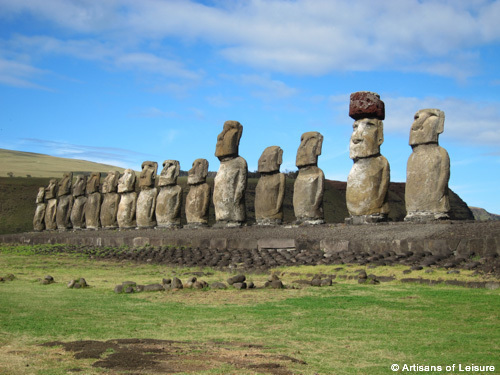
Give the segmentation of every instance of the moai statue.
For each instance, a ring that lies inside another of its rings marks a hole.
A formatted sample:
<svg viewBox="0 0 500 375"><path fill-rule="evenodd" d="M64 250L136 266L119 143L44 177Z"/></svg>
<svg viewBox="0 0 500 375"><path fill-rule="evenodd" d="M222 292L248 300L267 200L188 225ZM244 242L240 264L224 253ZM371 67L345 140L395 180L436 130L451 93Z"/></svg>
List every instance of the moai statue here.
<svg viewBox="0 0 500 375"><path fill-rule="evenodd" d="M46 208L47 204L44 201L45 193L45 189L44 187L40 187L37 194L36 203L36 208L33 221L33 227L35 231L42 231L45 229L45 225L44 221Z"/></svg>
<svg viewBox="0 0 500 375"><path fill-rule="evenodd" d="M246 220L245 192L247 185L247 176L248 170L246 161L238 155L239 142L243 131L243 127L238 121L226 121L223 127L223 131L218 135L215 154L220 160L220 167L215 178L214 183L213 201L215 209L216 227L237 227L242 225Z"/></svg>
<svg viewBox="0 0 500 375"><path fill-rule="evenodd" d="M57 190L57 179L51 179L48 186L45 189L45 199L47 203L45 213L44 221L46 230L56 230L57 228L56 218L57 204L56 192Z"/></svg>
<svg viewBox="0 0 500 375"><path fill-rule="evenodd" d="M135 172L131 169L126 169L118 181L118 192L120 195L120 199L118 207L117 218L118 225L120 229L130 229L136 227L136 212L137 194L135 190L136 176Z"/></svg>
<svg viewBox="0 0 500 375"><path fill-rule="evenodd" d="M139 178L139 184L140 190L137 201L136 216L137 227L140 229L145 228L152 228L156 226L155 214L155 210L157 194L157 190L155 187L155 183L158 165L158 162L146 161L142 163L142 171Z"/></svg>
<svg viewBox="0 0 500 375"><path fill-rule="evenodd" d="M87 177L84 175L77 175L75 183L73 185L73 189L72 194L74 198L74 201L71 213L71 219L72 225L74 230L79 230L85 227L85 207L87 200L86 194Z"/></svg>
<svg viewBox="0 0 500 375"><path fill-rule="evenodd" d="M92 172L87 182L86 190L87 196L87 201L85 207L85 211L86 229L96 230L100 228L100 212L102 197L99 191L100 183L100 172Z"/></svg>
<svg viewBox="0 0 500 375"><path fill-rule="evenodd" d="M64 231L72 227L70 218L74 199L71 193L71 189L72 183L73 173L69 172L70 173L64 173L63 178L59 181L57 194L58 196L58 201L56 213L56 221L58 230Z"/></svg>
<svg viewBox="0 0 500 375"><path fill-rule="evenodd" d="M313 131L302 134L301 138L301 142L296 155L296 165L299 169L297 177L294 186L293 205L297 224L315 225L324 223L323 201L325 177L323 171L317 166L318 158L322 150L323 136L318 132Z"/></svg>
<svg viewBox="0 0 500 375"><path fill-rule="evenodd" d="M118 228L117 216L118 208L120 200L120 196L117 192L118 182L120 175L119 171L109 171L103 183L102 192L104 198L101 207L100 213L100 217L101 227L104 229L114 229Z"/></svg>
<svg viewBox="0 0 500 375"><path fill-rule="evenodd" d="M450 160L447 151L438 145L438 136L443 132L445 116L443 111L436 109L422 109L415 114L410 133L409 143L413 151L408 160L407 167L407 176L405 196L407 216L404 221L427 221L449 219L450 206L449 201L448 183L450 175Z"/></svg>
<svg viewBox="0 0 500 375"><path fill-rule="evenodd" d="M257 225L278 225L282 223L283 219L283 203L285 191L285 174L280 172L280 167L282 160L283 150L278 146L270 146L265 149L258 161L258 171L261 175L256 187L255 194L255 214Z"/></svg>
<svg viewBox="0 0 500 375"><path fill-rule="evenodd" d="M355 120L350 141L350 157L355 162L348 176L346 192L346 202L350 217L345 220L347 224L362 224L386 221L389 212L388 197L388 190L390 179L390 168L387 159L380 154L380 147L384 139L382 121L385 117L385 107L378 94L370 92L358 92L351 94L349 116Z"/></svg>
<svg viewBox="0 0 500 375"><path fill-rule="evenodd" d="M187 182L190 187L186 199L185 210L187 223L186 228L196 228L203 227L208 225L208 214L211 190L210 185L205 181L208 174L208 160L204 159L196 159L193 163L191 168L188 173L188 178Z"/></svg>
<svg viewBox="0 0 500 375"><path fill-rule="evenodd" d="M180 163L176 160L165 160L163 163L163 169L160 174L158 185L159 191L156 202L156 214L157 228L175 228L181 226L181 216L182 188L176 183L180 172Z"/></svg>

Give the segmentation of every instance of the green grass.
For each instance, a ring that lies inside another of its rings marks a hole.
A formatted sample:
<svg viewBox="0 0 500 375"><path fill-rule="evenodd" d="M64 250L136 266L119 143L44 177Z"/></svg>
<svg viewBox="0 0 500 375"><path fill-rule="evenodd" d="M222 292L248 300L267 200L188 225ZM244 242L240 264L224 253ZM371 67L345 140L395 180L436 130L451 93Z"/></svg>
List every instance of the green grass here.
<svg viewBox="0 0 500 375"><path fill-rule="evenodd" d="M0 358L9 358L8 363L0 361L0 373L64 374L69 367L85 368L84 373L99 373L99 369L92 368L90 360L77 360L60 348L43 348L36 345L52 340L71 341L83 339L102 340L121 338L150 338L199 342L219 341L252 343L266 346L265 352L286 355L305 361L307 365L293 364L296 371L306 374L388 374L392 363L443 365L455 363L493 365L500 369L500 331L499 327L500 295L499 290L468 289L456 287L411 285L395 282L377 285L359 285L351 281L340 282L330 287L279 290L217 291L182 290L177 292L161 292L126 295L113 293L113 286L127 279L146 284L160 282L162 277L180 276L184 280L189 269L175 269L162 266L94 261L67 255L36 255L21 247L19 251L0 249L0 276L10 273L16 275L15 281L0 283ZM66 289L66 281L84 276L92 288L76 290ZM229 274L214 271L213 275L202 278L207 281L225 281ZM315 268L279 269L285 273L285 284L291 285L286 277L287 272L310 273ZM51 274L58 283L42 286L35 279ZM258 286L266 279L266 275L251 275ZM224 373L220 369L205 373ZM30 369L24 368L29 357ZM236 369L225 370L238 373Z"/></svg>

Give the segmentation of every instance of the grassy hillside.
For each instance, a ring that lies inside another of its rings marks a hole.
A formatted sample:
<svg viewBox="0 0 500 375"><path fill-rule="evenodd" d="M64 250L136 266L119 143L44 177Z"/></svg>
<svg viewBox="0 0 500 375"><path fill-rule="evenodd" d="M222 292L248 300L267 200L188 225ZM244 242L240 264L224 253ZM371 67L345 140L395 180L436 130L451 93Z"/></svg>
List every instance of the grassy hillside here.
<svg viewBox="0 0 500 375"><path fill-rule="evenodd" d="M475 220L482 221L487 221L500 220L500 215L493 214L489 212L482 208L474 207L470 207L471 210L475 218Z"/></svg>
<svg viewBox="0 0 500 375"><path fill-rule="evenodd" d="M123 168L81 160L55 157L42 154L0 149L0 177L7 177L11 172L14 177L27 177L28 175L32 177L60 177L63 172L71 171L75 174L89 172L107 172L111 170L116 170L123 172Z"/></svg>

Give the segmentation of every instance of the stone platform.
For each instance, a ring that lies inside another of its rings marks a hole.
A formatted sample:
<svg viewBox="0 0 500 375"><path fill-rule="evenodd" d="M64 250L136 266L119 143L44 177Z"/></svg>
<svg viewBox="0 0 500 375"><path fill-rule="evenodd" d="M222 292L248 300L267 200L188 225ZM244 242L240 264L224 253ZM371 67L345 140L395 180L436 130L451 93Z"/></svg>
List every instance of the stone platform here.
<svg viewBox="0 0 500 375"><path fill-rule="evenodd" d="M168 246L198 248L224 251L233 249L240 250L252 250L275 249L282 251L307 250L320 250L328 256L347 251L355 253L361 252L380 253L389 251L396 254L429 252L433 255L450 254L465 256L475 255L483 257L500 257L500 222L452 221L443 221L427 224L406 223L402 222L361 225L332 224L306 227L287 226L271 227L248 226L239 228L223 229L210 228L194 229L98 230L86 230L59 232L55 231L33 232L0 236L0 243L43 244L64 244L103 247L112 247L127 246L131 247L156 246Z"/></svg>

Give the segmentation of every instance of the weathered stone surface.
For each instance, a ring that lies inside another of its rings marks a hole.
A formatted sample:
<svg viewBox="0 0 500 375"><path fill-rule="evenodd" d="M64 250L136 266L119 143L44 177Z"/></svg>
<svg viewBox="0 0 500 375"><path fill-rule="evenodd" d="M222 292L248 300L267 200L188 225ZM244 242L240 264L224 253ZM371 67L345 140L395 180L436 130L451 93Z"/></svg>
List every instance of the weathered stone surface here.
<svg viewBox="0 0 500 375"><path fill-rule="evenodd" d="M126 193L135 191L136 176L134 171L131 169L126 169L123 175L119 178L118 183L118 193Z"/></svg>
<svg viewBox="0 0 500 375"><path fill-rule="evenodd" d="M156 226L155 212L157 193L158 195L157 189L154 187L158 163L150 161L146 161L142 163L142 171L139 178L139 185L141 189L137 200L136 215L137 228L151 228Z"/></svg>
<svg viewBox="0 0 500 375"><path fill-rule="evenodd" d="M281 224L283 219L283 203L285 191L285 174L279 173L279 169L282 162L282 158L283 150L277 146L270 146L264 150L259 160L258 166L261 176L256 187L255 196L255 213L257 225L268 225Z"/></svg>
<svg viewBox="0 0 500 375"><path fill-rule="evenodd" d="M73 229L81 229L85 227L85 206L88 198L84 195L80 195L75 198L73 204L70 218L72 225Z"/></svg>
<svg viewBox="0 0 500 375"><path fill-rule="evenodd" d="M449 218L450 205L449 200L448 183L450 175L450 161L447 151L438 145L438 135L444 131L444 112L437 109L424 109L417 112L410 131L410 144L413 150L408 160L407 169L407 178L405 196L407 215L404 221L429 221Z"/></svg>
<svg viewBox="0 0 500 375"><path fill-rule="evenodd" d="M242 274L240 274L235 276L234 276L227 279L227 283L230 285L232 285L235 283L242 283L246 280L246 276Z"/></svg>
<svg viewBox="0 0 500 375"><path fill-rule="evenodd" d="M86 191L87 177L84 175L77 175L76 178L74 185L73 183L72 193L75 198L81 196L85 195Z"/></svg>
<svg viewBox="0 0 500 375"><path fill-rule="evenodd" d="M356 120L364 118L375 118L381 120L385 120L385 107L384 102L380 100L380 96L376 93L365 91L359 91L351 94L350 99L349 116Z"/></svg>
<svg viewBox="0 0 500 375"><path fill-rule="evenodd" d="M163 168L160 174L158 186L168 186L177 184L177 179L179 175L180 171L180 165L179 161L175 160L165 160L163 163Z"/></svg>
<svg viewBox="0 0 500 375"><path fill-rule="evenodd" d="M182 188L177 184L177 180L180 170L180 163L176 160L165 160L163 163L163 169L160 176L159 183L159 192L156 201L156 215L157 227L180 227L181 221Z"/></svg>
<svg viewBox="0 0 500 375"><path fill-rule="evenodd" d="M126 169L118 182L118 193L120 193L120 201L118 206L117 219L119 228L126 229L135 228L136 224L136 214L137 194L135 190L136 177L135 172L131 169Z"/></svg>
<svg viewBox="0 0 500 375"><path fill-rule="evenodd" d="M117 192L118 188L118 184L120 175L118 171L109 171L104 181L102 189L103 197L100 213L100 220L102 228L107 229L114 229L118 227L117 216L120 199L120 196Z"/></svg>
<svg viewBox="0 0 500 375"><path fill-rule="evenodd" d="M226 121L223 127L223 131L218 135L217 140L215 155L217 157L220 159L230 156L234 157L238 156L239 143L242 135L243 130L243 126L239 122L235 121Z"/></svg>
<svg viewBox="0 0 500 375"><path fill-rule="evenodd" d="M57 228L60 230L65 230L71 228L72 224L70 219L74 198L71 194L67 194L59 197L57 207L56 214L56 218Z"/></svg>
<svg viewBox="0 0 500 375"><path fill-rule="evenodd" d="M113 192L109 192L102 195L104 196L100 212L100 220L102 228L107 229L113 229L118 227L117 216L119 206L120 198L120 194Z"/></svg>
<svg viewBox="0 0 500 375"><path fill-rule="evenodd" d="M68 172L63 174L63 178L59 181L58 185L57 194L58 197L66 195L71 194L71 190L73 174L72 172Z"/></svg>
<svg viewBox="0 0 500 375"><path fill-rule="evenodd" d="M263 238L258 240L258 248L259 250L264 249L295 249L296 247L296 240L293 238Z"/></svg>
<svg viewBox="0 0 500 375"><path fill-rule="evenodd" d="M390 176L390 168L386 158L382 156L360 159L355 162L348 176L346 194L347 207L349 212L352 216L371 215L376 215L378 214L387 215L389 211L388 199L387 194Z"/></svg>
<svg viewBox="0 0 500 375"><path fill-rule="evenodd" d="M48 199L45 211L45 215L44 219L45 227L46 230L56 230L57 228L56 218L57 204L57 200L58 199L54 198L52 199Z"/></svg>
<svg viewBox="0 0 500 375"><path fill-rule="evenodd" d="M182 188L178 185L170 185L161 187L156 200L156 217L157 227L165 227L163 228L177 227L181 227L181 215L182 193Z"/></svg>
<svg viewBox="0 0 500 375"><path fill-rule="evenodd" d="M86 192L87 194L91 194L97 192L99 192L100 182L100 176L101 178L100 172L92 172L88 180L87 179Z"/></svg>
<svg viewBox="0 0 500 375"><path fill-rule="evenodd" d="M246 191L248 167L244 158L238 156L238 148L243 129L242 125L236 121L225 121L223 131L218 135L215 156L217 156L221 162L219 170L214 181L214 187L213 200L215 208L215 213L216 221L218 226L240 226L246 219L245 194Z"/></svg>
<svg viewBox="0 0 500 375"><path fill-rule="evenodd" d="M105 194L110 193L117 192L119 177L120 179L120 173L117 171L109 171L107 174L106 178L104 180L102 188L102 193Z"/></svg>
<svg viewBox="0 0 500 375"><path fill-rule="evenodd" d="M37 194L36 203L36 208L33 220L33 229L36 231L42 231L45 229L45 225L44 220L46 208L46 204L44 201L45 193L45 189L44 187L40 187Z"/></svg>
<svg viewBox="0 0 500 375"><path fill-rule="evenodd" d="M297 223L316 224L320 224L324 222L323 204L324 186L325 177L323 171L315 165L300 168L294 186L293 204L294 208L294 213L297 219Z"/></svg>
<svg viewBox="0 0 500 375"><path fill-rule="evenodd" d="M188 173L188 184L190 188L186 198L185 210L187 223L188 223L187 228L193 227L194 228L208 225L208 214L210 199L211 187L206 183L206 179L208 172L208 161L205 159L196 159L193 163L191 168Z"/></svg>
<svg viewBox="0 0 500 375"><path fill-rule="evenodd" d="M141 190L139 193L137 200L136 213L136 222L138 228L152 228L156 226L155 211L156 202L157 196L157 191L156 187L151 189Z"/></svg>
<svg viewBox="0 0 500 375"><path fill-rule="evenodd" d="M317 167L318 157L321 153L322 149L323 136L318 132L306 132L301 137L301 143L298 149L296 159L296 164L299 170L294 186L293 204L294 208L294 213L297 219L297 224L320 224L324 223L323 205L324 183L325 179L323 171Z"/></svg>
<svg viewBox="0 0 500 375"><path fill-rule="evenodd" d="M97 230L100 226L100 214L101 202L102 198L101 193L97 192L93 192L95 193L88 194L87 199L85 206L85 225L87 229Z"/></svg>
<svg viewBox="0 0 500 375"><path fill-rule="evenodd" d="M350 157L355 162L348 176L346 191L346 202L350 217L346 219L346 223L357 224L372 223L386 220L389 211L388 198L388 190L390 179L390 168L387 159L380 154L380 146L383 142L383 124L380 119L372 118L363 118L355 121L353 125L353 131L350 142Z"/></svg>

